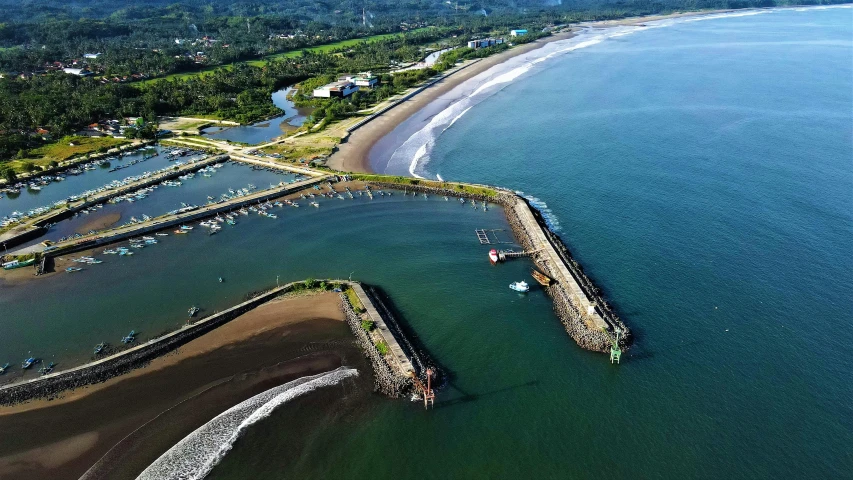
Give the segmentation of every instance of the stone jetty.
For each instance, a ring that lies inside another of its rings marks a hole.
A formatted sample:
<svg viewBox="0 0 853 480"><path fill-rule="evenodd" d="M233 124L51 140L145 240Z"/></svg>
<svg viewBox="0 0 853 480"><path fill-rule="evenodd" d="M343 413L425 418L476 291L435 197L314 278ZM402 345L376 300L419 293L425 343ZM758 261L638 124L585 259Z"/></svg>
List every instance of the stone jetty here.
<svg viewBox="0 0 853 480"><path fill-rule="evenodd" d="M306 288L305 282L294 282L259 293L253 293L249 299L228 309L186 325L179 329L123 351L77 367L52 373L22 382L13 383L0 387L0 405L13 405L36 399L55 398L64 392L94 384L100 383L146 365L152 360L168 353L196 338L283 294ZM391 397L397 397L411 389L413 373L417 374L407 351L400 346L398 339L411 345L395 327L395 320L390 330L386 325L380 338L386 342L393 355L382 355L370 335L361 325L361 313L357 313L342 292L341 305L356 340L370 360L374 370L377 390ZM317 280L314 284L338 285L344 288L350 287L358 292L358 297L365 309L371 311L370 318L385 325L383 318L378 311L388 309L382 304L377 310L372 297L367 294L360 283L344 280Z"/></svg>

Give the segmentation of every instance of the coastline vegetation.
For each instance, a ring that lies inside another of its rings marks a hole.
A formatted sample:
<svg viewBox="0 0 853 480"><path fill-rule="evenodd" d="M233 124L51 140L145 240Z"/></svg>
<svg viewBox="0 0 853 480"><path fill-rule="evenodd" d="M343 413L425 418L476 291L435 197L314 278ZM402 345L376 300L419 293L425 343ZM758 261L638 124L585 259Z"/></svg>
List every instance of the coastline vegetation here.
<svg viewBox="0 0 853 480"><path fill-rule="evenodd" d="M455 182L437 181L407 177L378 174L371 174L353 173L348 175L354 180L369 182L389 183L404 186L421 186L431 188L450 190L462 194L483 196L492 198L498 196L498 191L491 187Z"/></svg>

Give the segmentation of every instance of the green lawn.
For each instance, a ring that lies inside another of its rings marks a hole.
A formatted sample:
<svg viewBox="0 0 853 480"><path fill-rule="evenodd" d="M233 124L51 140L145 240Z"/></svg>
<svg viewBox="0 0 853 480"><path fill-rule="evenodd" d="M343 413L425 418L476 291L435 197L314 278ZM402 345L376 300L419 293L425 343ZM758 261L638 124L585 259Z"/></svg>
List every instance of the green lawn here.
<svg viewBox="0 0 853 480"><path fill-rule="evenodd" d="M28 157L39 159L62 161L84 154L95 152L102 148L109 149L131 143L130 140L105 137L66 136L59 140L30 151Z"/></svg>
<svg viewBox="0 0 853 480"><path fill-rule="evenodd" d="M403 33L390 33L371 36L362 38L350 39L332 43L270 55L258 60L252 60L244 62L252 66L260 67L277 58L290 58L299 56L305 50L317 53L323 53L338 49L355 45L364 42L374 41L401 35ZM195 72L181 73L172 74L164 77L160 77L147 80L139 83L145 83L157 81L165 79L184 79L205 74L223 68L230 68L230 64L221 66L211 66ZM425 27L421 29L412 30L412 32L425 30L431 27Z"/></svg>

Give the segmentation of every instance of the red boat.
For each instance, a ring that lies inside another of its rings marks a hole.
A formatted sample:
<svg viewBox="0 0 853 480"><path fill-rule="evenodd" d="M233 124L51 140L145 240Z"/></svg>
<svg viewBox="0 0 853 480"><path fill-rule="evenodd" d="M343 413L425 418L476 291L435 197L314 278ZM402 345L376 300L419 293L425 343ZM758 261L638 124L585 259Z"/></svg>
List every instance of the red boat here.
<svg viewBox="0 0 853 480"><path fill-rule="evenodd" d="M499 260L498 253L496 249L491 249L489 252L489 258L492 264L497 264Z"/></svg>

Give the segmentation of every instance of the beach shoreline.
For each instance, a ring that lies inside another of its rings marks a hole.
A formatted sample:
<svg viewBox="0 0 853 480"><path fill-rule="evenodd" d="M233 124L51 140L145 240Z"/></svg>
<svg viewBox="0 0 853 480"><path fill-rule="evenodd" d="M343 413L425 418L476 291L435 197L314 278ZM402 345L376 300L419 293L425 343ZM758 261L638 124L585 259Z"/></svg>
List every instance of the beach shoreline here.
<svg viewBox="0 0 853 480"><path fill-rule="evenodd" d="M358 368L361 374L356 383L360 392L371 392L371 373L352 337L340 307L340 298L335 292L285 297L268 302L184 345L174 352L151 361L148 366L98 384L76 389L52 400L37 400L14 406L0 408L0 429L7 433L0 441L0 474L1 478L78 478L88 471L87 478L132 478L182 438L223 411L255 394L297 378L329 371L344 365ZM61 421L63 429L51 428Z"/></svg>
<svg viewBox="0 0 853 480"><path fill-rule="evenodd" d="M371 162L371 152L380 141L391 134L396 128L421 110L427 107L447 93L478 75L515 57L541 48L553 42L573 38L581 28L602 28L637 25L647 22L686 17L727 13L735 11L730 9L681 12L664 15L654 15L583 23L571 26L570 31L566 31L525 44L483 59L443 78L406 101L383 113L365 125L352 132L338 145L336 150L329 158L327 165L331 168L341 171L359 173L384 173L375 171Z"/></svg>

